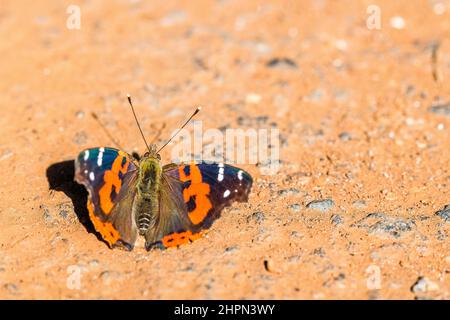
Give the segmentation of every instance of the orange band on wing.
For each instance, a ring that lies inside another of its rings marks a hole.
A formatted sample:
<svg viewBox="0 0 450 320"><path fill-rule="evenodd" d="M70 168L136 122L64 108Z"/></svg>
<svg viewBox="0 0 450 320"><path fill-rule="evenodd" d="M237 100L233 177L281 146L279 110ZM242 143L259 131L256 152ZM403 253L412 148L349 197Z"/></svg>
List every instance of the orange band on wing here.
<svg viewBox="0 0 450 320"><path fill-rule="evenodd" d="M120 239L120 235L118 231L113 227L112 223L108 222L104 223L99 218L94 215L94 208L92 203L90 199L88 199L87 206L89 212L89 216L93 224L96 231L100 233L102 237L109 245L111 247Z"/></svg>
<svg viewBox="0 0 450 320"><path fill-rule="evenodd" d="M180 180L183 182L192 181L189 187L183 190L183 195L185 203L189 202L190 198L194 196L195 202L195 209L188 213L189 217L193 224L198 224L202 222L205 218L212 207L212 203L207 196L210 192L210 186L206 183L202 183L202 176L200 171L197 165L191 164L189 167L190 170L189 175L186 175L184 171L185 166L180 166L179 171Z"/></svg>
<svg viewBox="0 0 450 320"><path fill-rule="evenodd" d="M166 236L161 239L162 243L166 248L179 246L187 243L192 242L202 237L202 236L204 232L203 231L198 233L193 234L191 231L185 231L187 232L175 233Z"/></svg>
<svg viewBox="0 0 450 320"><path fill-rule="evenodd" d="M119 151L119 155L114 161L110 170L105 171L104 176L104 183L103 187L99 190L100 206L102 210L105 214L109 214L111 211L114 205L111 199L112 188L114 187L116 195L118 194L120 190L122 185L122 181L119 177L119 171L123 174L126 173L130 162L127 158L124 152ZM122 163L124 158L127 159L122 167Z"/></svg>

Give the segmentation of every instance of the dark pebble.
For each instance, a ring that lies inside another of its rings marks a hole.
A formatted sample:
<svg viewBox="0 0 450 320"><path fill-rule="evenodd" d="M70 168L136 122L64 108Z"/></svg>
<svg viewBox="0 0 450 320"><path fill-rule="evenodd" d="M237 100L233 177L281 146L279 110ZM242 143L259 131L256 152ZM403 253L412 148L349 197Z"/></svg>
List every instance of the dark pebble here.
<svg viewBox="0 0 450 320"><path fill-rule="evenodd" d="M436 215L443 219L447 222L450 222L450 203L449 205L445 205L443 209L436 212Z"/></svg>
<svg viewBox="0 0 450 320"><path fill-rule="evenodd" d="M253 214L247 217L247 222L249 222L254 221L259 224L263 222L265 219L265 214L263 212L259 211L253 213L251 213Z"/></svg>
<svg viewBox="0 0 450 320"><path fill-rule="evenodd" d="M346 132L343 132L339 134L339 139L343 141L348 141L352 139L350 133Z"/></svg>
<svg viewBox="0 0 450 320"><path fill-rule="evenodd" d="M413 230L416 226L414 221L395 217L389 217L382 213L370 213L366 217L351 225L353 227L363 228L367 229L370 234L382 233L386 234L395 238L399 238L403 233L408 232Z"/></svg>
<svg viewBox="0 0 450 320"><path fill-rule="evenodd" d="M337 215L332 215L331 220L334 225L336 225L343 224L344 222L343 218L340 215L336 214Z"/></svg>
<svg viewBox="0 0 450 320"><path fill-rule="evenodd" d="M43 212L43 217L46 223L47 222L52 222L53 220L53 218L47 206L42 204L41 206L40 204L40 208Z"/></svg>
<svg viewBox="0 0 450 320"><path fill-rule="evenodd" d="M313 254L315 255L323 258L326 254L324 249L320 247L321 248L318 248L314 249Z"/></svg>
<svg viewBox="0 0 450 320"><path fill-rule="evenodd" d="M448 116L450 116L450 103L445 103L447 104L437 104L430 107L429 108L428 110L433 113Z"/></svg>
<svg viewBox="0 0 450 320"><path fill-rule="evenodd" d="M389 234L395 238L399 238L404 232L412 231L415 225L414 222L401 219L388 218L388 219L378 222L373 225L369 228L369 233L373 233L382 232Z"/></svg>
<svg viewBox="0 0 450 320"><path fill-rule="evenodd" d="M274 58L270 60L266 63L266 66L270 68L292 69L296 69L297 68L297 64L291 59L283 57L284 58Z"/></svg>

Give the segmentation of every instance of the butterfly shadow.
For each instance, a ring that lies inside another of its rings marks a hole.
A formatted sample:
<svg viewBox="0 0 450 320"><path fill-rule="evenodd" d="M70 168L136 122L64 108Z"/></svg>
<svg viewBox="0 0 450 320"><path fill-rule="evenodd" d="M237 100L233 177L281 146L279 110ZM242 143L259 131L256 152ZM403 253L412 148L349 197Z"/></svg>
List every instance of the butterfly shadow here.
<svg viewBox="0 0 450 320"><path fill-rule="evenodd" d="M85 188L81 185L74 181L75 164L73 160L68 160L50 165L46 170L46 174L49 185L49 189L55 191L63 191L72 201L75 213L79 221L86 229L90 233L96 234L100 241L102 239L97 233L89 218L89 214L86 206L88 194Z"/></svg>

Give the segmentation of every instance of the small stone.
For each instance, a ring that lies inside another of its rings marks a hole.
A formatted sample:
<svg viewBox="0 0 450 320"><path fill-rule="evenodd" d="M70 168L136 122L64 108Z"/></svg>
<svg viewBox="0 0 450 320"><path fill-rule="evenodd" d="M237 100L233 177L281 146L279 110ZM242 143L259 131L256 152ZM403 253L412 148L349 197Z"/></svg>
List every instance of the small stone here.
<svg viewBox="0 0 450 320"><path fill-rule="evenodd" d="M325 257L326 254L323 248L321 247L319 248L314 249L313 254L322 258Z"/></svg>
<svg viewBox="0 0 450 320"><path fill-rule="evenodd" d="M294 231L291 232L290 237L295 238L303 238L304 236L299 232L294 230Z"/></svg>
<svg viewBox="0 0 450 320"><path fill-rule="evenodd" d="M412 231L415 226L414 222L407 220L392 217L388 217L383 220L377 222L369 227L369 233L373 233L378 234L382 233L387 234L395 238L400 238L403 233L407 232Z"/></svg>
<svg viewBox="0 0 450 320"><path fill-rule="evenodd" d="M290 209L296 212L300 211L301 207L299 204L295 203L296 204L292 204L288 206L288 209Z"/></svg>
<svg viewBox="0 0 450 320"><path fill-rule="evenodd" d="M445 103L447 104L435 104L428 108L428 111L433 113L441 115L450 116L450 103Z"/></svg>
<svg viewBox="0 0 450 320"><path fill-rule="evenodd" d="M39 207L43 212L43 217L45 222L50 223L53 221L53 218L47 206L43 204Z"/></svg>
<svg viewBox="0 0 450 320"><path fill-rule="evenodd" d="M225 248L225 252L230 252L234 251L239 247L236 245L235 245Z"/></svg>
<svg viewBox="0 0 450 320"><path fill-rule="evenodd" d="M443 209L436 212L436 215L443 219L447 222L450 222L450 204L446 205L445 205Z"/></svg>
<svg viewBox="0 0 450 320"><path fill-rule="evenodd" d="M323 212L327 211L334 207L335 205L332 199L326 199L322 200L316 200L312 201L306 205L306 208L311 209L317 210Z"/></svg>
<svg viewBox="0 0 450 320"><path fill-rule="evenodd" d="M281 271L276 265L273 260L269 259L265 260L264 259L264 264L265 270L271 273L281 274Z"/></svg>
<svg viewBox="0 0 450 320"><path fill-rule="evenodd" d="M270 60L266 63L266 66L270 68L290 69L295 69L297 68L297 64L291 59L287 58L283 57L285 58L274 58Z"/></svg>
<svg viewBox="0 0 450 320"><path fill-rule="evenodd" d="M264 212L258 211L251 214L251 215L247 217L247 222L255 221L258 224L262 223L265 219L265 215Z"/></svg>
<svg viewBox="0 0 450 320"><path fill-rule="evenodd" d="M440 289L438 285L427 278L422 276L417 279L417 280L413 286L411 287L411 291L415 293L424 293L432 291L436 291Z"/></svg>
<svg viewBox="0 0 450 320"><path fill-rule="evenodd" d="M348 141L352 139L350 134L347 132L343 132L339 134L339 139L343 141Z"/></svg>
<svg viewBox="0 0 450 320"><path fill-rule="evenodd" d="M334 225L336 225L343 224L344 222L343 218L340 215L336 214L334 215L332 215L331 220Z"/></svg>
<svg viewBox="0 0 450 320"><path fill-rule="evenodd" d="M75 114L78 119L80 119L84 118L85 114L85 112L83 111L77 111L76 114Z"/></svg>

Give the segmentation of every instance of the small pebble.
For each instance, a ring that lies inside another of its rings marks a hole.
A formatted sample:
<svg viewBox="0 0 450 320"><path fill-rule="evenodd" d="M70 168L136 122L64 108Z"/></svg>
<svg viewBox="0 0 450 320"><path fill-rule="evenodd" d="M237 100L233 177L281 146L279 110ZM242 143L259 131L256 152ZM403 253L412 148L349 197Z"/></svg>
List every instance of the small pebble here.
<svg viewBox="0 0 450 320"><path fill-rule="evenodd" d="M450 222L450 204L446 205L445 204L444 208L436 212L436 215L443 219L447 222Z"/></svg>
<svg viewBox="0 0 450 320"><path fill-rule="evenodd" d="M266 63L266 66L270 68L290 69L295 69L297 68L297 64L292 59L286 58L273 58Z"/></svg>
<svg viewBox="0 0 450 320"><path fill-rule="evenodd" d="M335 206L335 205L332 199L325 199L323 200L316 200L312 201L306 205L306 208L311 209L318 210L322 212L328 211L329 210Z"/></svg>
<svg viewBox="0 0 450 320"><path fill-rule="evenodd" d="M347 141L351 140L351 135L347 132L343 132L339 134L339 139L343 141Z"/></svg>
<svg viewBox="0 0 450 320"><path fill-rule="evenodd" d="M331 218L332 223L335 225L343 224L344 222L343 218L340 215L336 214L337 215L333 215Z"/></svg>
<svg viewBox="0 0 450 320"><path fill-rule="evenodd" d="M425 277L419 277L413 286L411 287L411 291L415 293L424 293L432 291L436 291L439 290L439 286L435 283Z"/></svg>
<svg viewBox="0 0 450 320"><path fill-rule="evenodd" d="M295 203L296 204L292 204L288 206L288 209L290 209L296 212L300 211L301 207L299 204Z"/></svg>
<svg viewBox="0 0 450 320"><path fill-rule="evenodd" d="M43 217L45 222L49 223L53 221L53 218L47 206L43 204L41 204L39 208L43 211Z"/></svg>
<svg viewBox="0 0 450 320"><path fill-rule="evenodd" d="M264 267L267 272L279 274L281 273L281 271L276 265L273 260L269 259L265 260L264 261Z"/></svg>
<svg viewBox="0 0 450 320"><path fill-rule="evenodd" d="M447 104L435 104L428 108L428 111L436 114L441 115L450 116L450 103L445 103Z"/></svg>
<svg viewBox="0 0 450 320"><path fill-rule="evenodd" d="M255 221L255 222L259 224L261 223L265 220L265 216L264 212L260 211L258 211L251 214L251 215L247 217L247 222Z"/></svg>
<svg viewBox="0 0 450 320"><path fill-rule="evenodd" d="M412 231L415 226L414 222L409 220L405 220L400 218L387 217L382 220L377 222L369 227L369 233L379 234L380 233L387 234L395 238L400 238L403 233L407 232Z"/></svg>
<svg viewBox="0 0 450 320"><path fill-rule="evenodd" d="M321 247L319 248L314 249L313 254L322 258L325 257L326 254L324 249Z"/></svg>

